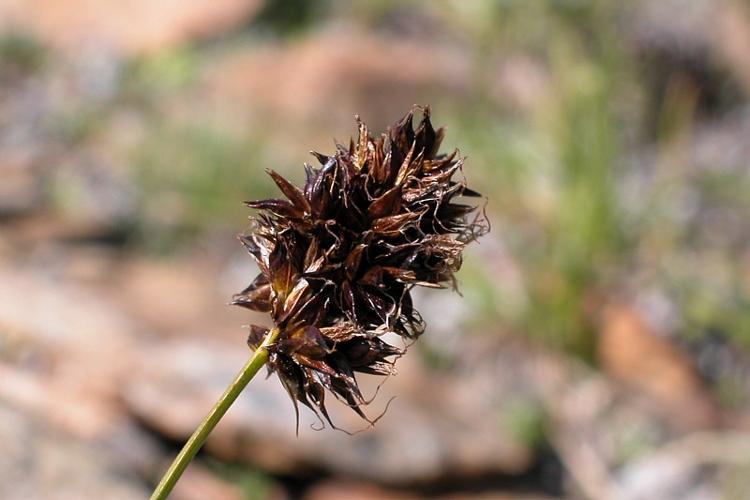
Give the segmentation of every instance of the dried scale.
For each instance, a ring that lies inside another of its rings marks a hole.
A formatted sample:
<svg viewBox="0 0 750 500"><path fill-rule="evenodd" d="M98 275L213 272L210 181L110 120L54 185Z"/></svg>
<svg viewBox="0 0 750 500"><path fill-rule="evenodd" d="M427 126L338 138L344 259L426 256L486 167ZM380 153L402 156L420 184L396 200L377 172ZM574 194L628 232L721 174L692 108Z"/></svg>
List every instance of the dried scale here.
<svg viewBox="0 0 750 500"><path fill-rule="evenodd" d="M375 139L359 119L358 137L329 156L313 152L321 166L315 167L305 164L306 182L301 190L273 171L268 172L286 198L246 202L249 207L259 210L250 231L239 238L260 267L260 273L247 288L233 297L233 304L270 314L279 337L269 346L268 371L276 372L297 407L299 401L332 424L326 409L324 388L367 420L361 408L367 404L354 377L357 372L381 375L392 375L394 362L405 350L385 343L381 337L390 331L410 341L423 333L425 326L409 295L414 286L440 287L455 286L454 273L460 268L463 248L488 230L487 219L474 205L457 202L459 198L480 196L466 186L461 173L463 161L456 150L446 155L438 153L445 129L433 130L427 106L418 127L413 129L413 110ZM256 350L270 330L252 325L248 343Z"/></svg>

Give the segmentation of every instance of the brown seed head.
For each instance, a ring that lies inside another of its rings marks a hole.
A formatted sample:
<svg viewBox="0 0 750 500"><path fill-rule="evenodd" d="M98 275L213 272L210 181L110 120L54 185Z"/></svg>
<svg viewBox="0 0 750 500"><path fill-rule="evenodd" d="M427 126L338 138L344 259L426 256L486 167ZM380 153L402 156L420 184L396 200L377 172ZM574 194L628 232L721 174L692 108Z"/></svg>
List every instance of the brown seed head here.
<svg viewBox="0 0 750 500"><path fill-rule="evenodd" d="M246 202L248 206L259 210L250 232L240 238L261 271L249 287L234 296L233 304L270 314L280 333L277 342L270 346L269 370L276 372L296 406L297 401L322 414L331 426L324 399L325 388L367 420L360 407L367 404L356 383L355 372L390 376L395 358L405 351L381 340L382 335L391 332L410 340L424 332L424 323L412 304L410 291L416 285L440 288L455 284L454 273L460 268L462 248L489 230L487 219L474 206L456 202L458 198L480 196L458 178L464 159L455 151L449 154L438 154L445 129L433 130L428 106L415 132L412 124L413 110L377 138L371 136L365 124L358 119L359 133L356 142L352 140L347 148L339 144L331 157L313 151L321 167L305 165L306 183L301 190L275 172L268 171L285 198ZM247 343L255 349L269 332L265 327L253 326Z"/></svg>

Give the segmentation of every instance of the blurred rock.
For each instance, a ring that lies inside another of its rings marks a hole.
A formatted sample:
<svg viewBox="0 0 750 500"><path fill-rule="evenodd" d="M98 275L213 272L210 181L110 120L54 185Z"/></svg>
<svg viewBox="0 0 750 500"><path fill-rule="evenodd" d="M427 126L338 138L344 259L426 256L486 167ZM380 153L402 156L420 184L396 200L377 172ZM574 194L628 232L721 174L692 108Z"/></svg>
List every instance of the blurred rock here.
<svg viewBox="0 0 750 500"><path fill-rule="evenodd" d="M724 1L716 2L712 0L696 0L686 3L679 0L668 0L660 2L641 1L637 3L637 7L634 12L635 16L631 21L630 28L634 30L635 38L645 44L663 50L678 53L695 55L704 53L709 49L712 37L712 24L706 21L714 18L716 4Z"/></svg>
<svg viewBox="0 0 750 500"><path fill-rule="evenodd" d="M56 279L40 270L23 269L15 265L15 269L0 266L0 329L4 334L0 360L8 364L3 365L4 376L0 377L0 395L32 413L49 416L69 432L89 437L106 433L119 424L117 405L119 386L129 373L133 351L132 334L136 327L107 298L93 290Z"/></svg>
<svg viewBox="0 0 750 500"><path fill-rule="evenodd" d="M149 325L151 331L169 335L182 336L211 332L211 336L237 340L239 349L244 348L244 340L247 334L242 328L242 324L263 323L266 319L263 315L228 305L232 293L221 288L217 267L221 265L201 259L189 258L176 258L168 262L143 259L133 259L122 266L122 279L118 288L112 292L119 305L132 317ZM238 291L246 285L241 285L233 290ZM231 238L227 238L229 244L235 243ZM245 262L250 261L243 255Z"/></svg>
<svg viewBox="0 0 750 500"><path fill-rule="evenodd" d="M85 47L122 52L129 54L151 52L193 40L210 37L245 22L262 4L261 0L193 0L189 1L171 0L137 0L124 3L114 0L105 1L87 0L62 1L56 0L31 0L27 1L8 1L0 3L0 24L1 28L30 31L49 44L70 49Z"/></svg>
<svg viewBox="0 0 750 500"><path fill-rule="evenodd" d="M378 500L382 499L397 500L414 500L427 497L426 495L404 491L384 489L371 484L339 481L325 481L316 485L304 495L304 500ZM445 500L549 500L553 497L516 492L510 493L472 491L464 493L429 494L429 498Z"/></svg>
<svg viewBox="0 0 750 500"><path fill-rule="evenodd" d="M221 480L214 474L194 462L185 472L176 485L170 497L176 500L203 500L207 499L218 500L242 500L246 498L242 493L238 487L229 484Z"/></svg>
<svg viewBox="0 0 750 500"><path fill-rule="evenodd" d="M90 438L103 435L122 423L122 416L114 405L88 392L85 386L78 385L77 381L59 377L51 377L44 375L36 375L6 364L0 364L0 398L16 407L46 420L47 424L61 431L74 435ZM69 401L75 401L76 405L71 405Z"/></svg>
<svg viewBox="0 0 750 500"><path fill-rule="evenodd" d="M16 154L0 151L0 177L2 181L0 185L0 219L12 216L28 213L38 206L43 197L42 186L35 173L31 159L28 152L22 151L16 152Z"/></svg>
<svg viewBox="0 0 750 500"><path fill-rule="evenodd" d="M648 405L631 390L627 390L588 367L552 353L539 355L529 363L534 367L530 372L548 414L546 435L572 481L566 491L574 495L578 491L583 497L631 500L656 498L674 500L683 498L698 499L722 499L723 474L739 463L747 464L750 441L747 434L701 431L685 435L684 424L676 423L673 415L664 415L661 401L653 401ZM693 408L684 408L684 412L691 413Z"/></svg>
<svg viewBox="0 0 750 500"><path fill-rule="evenodd" d="M640 2L628 24L632 41L646 66L647 88L652 93L651 102L664 102L677 84L687 87L693 94L695 109L700 116L717 117L732 111L750 95L750 64L746 55L750 42L750 16L746 5L734 0L720 0L714 1L698 0L687 3L671 1L661 2ZM652 121L665 109L650 113Z"/></svg>
<svg viewBox="0 0 750 500"><path fill-rule="evenodd" d="M146 498L148 490L145 480L157 469L157 460L162 451L142 432L126 425L109 436L93 440L81 439L48 425L47 415L66 410L66 402L59 401L45 414L32 415L19 410L14 401L8 406L4 394L0 394L0 440L3 444L0 456L0 498L11 500L22 500L40 498L55 500L87 498L103 498L119 500ZM202 500L208 498L219 500L239 500L244 498L237 488L220 479L198 464L192 464L174 490L173 498L184 500Z"/></svg>
<svg viewBox="0 0 750 500"><path fill-rule="evenodd" d="M142 499L146 494L145 488L139 485L139 481L118 465L118 458L97 444L73 438L48 427L44 418L29 415L10 405L0 395L0 487L0 497L9 500L47 499L54 500L64 500L84 498L104 498L116 500Z"/></svg>
<svg viewBox="0 0 750 500"><path fill-rule="evenodd" d="M750 49L750 16L746 4L733 0L694 0L687 3L676 0L657 2L638 2L634 17L629 24L635 40L644 49L670 55L673 60L680 60L705 69L717 64L723 64L728 71L744 88L746 96L750 91L750 63L746 55Z"/></svg>
<svg viewBox="0 0 750 500"><path fill-rule="evenodd" d="M473 397L462 383L454 385L444 380L431 383L429 377L409 377L417 367L410 367L406 358L399 363L402 373L388 381L378 397L378 406L368 413L375 418L388 401L391 392L405 396L394 400L384 418L371 430L352 436L329 429L314 433L307 427L320 425L306 408L301 408L299 437L295 437L294 412L291 402L276 378L254 380L206 443L206 449L220 458L230 460L251 460L270 470L283 473L304 470L323 470L356 478L373 479L390 483L427 482L447 473L454 475L501 471L508 474L519 474L528 466L531 451L508 434L491 419L476 420L473 415L487 415L485 405L493 405L498 401ZM232 344L185 339L149 348L134 370L124 390L125 401L136 418L173 439L184 440L208 410L244 363L250 352L239 342ZM330 410L333 421L349 431L367 427L350 409L332 402ZM376 387L371 379L364 378L365 394L373 394ZM422 393L421 398L410 391Z"/></svg>
<svg viewBox="0 0 750 500"><path fill-rule="evenodd" d="M242 109L264 111L269 117L285 115L295 116L294 122L317 123L349 123L356 112L362 114L375 129L381 129L415 103L431 103L438 94L448 94L458 98L470 92L470 60L461 48L438 43L394 39L366 33L356 27L341 28L319 32L291 43L287 46L266 46L260 49L232 54L207 69L204 84L212 101L235 112Z"/></svg>
<svg viewBox="0 0 750 500"><path fill-rule="evenodd" d="M45 114L49 112L47 99L42 95L42 86L37 82L20 77L9 81L0 80L0 180L0 220L12 216L24 215L40 208L45 200L45 187L42 175L44 162L49 156L54 143L45 127L46 120ZM0 60L0 70L5 62Z"/></svg>
<svg viewBox="0 0 750 500"><path fill-rule="evenodd" d="M713 44L715 52L723 59L734 75L742 83L746 95L750 95L750 59L746 56L750 50L750 11L746 4L736 1L726 1L719 4L716 15L719 28L714 30Z"/></svg>
<svg viewBox="0 0 750 500"><path fill-rule="evenodd" d="M721 119L699 124L696 128L694 137L690 147L690 164L692 169L699 172L735 172L743 176L747 174L747 160L750 156L750 142L744 140L750 133L750 105L738 106L736 110Z"/></svg>
<svg viewBox="0 0 750 500"><path fill-rule="evenodd" d="M604 316L602 329L598 342L598 357L603 369L616 378L658 400L660 406L671 418L676 425L683 428L704 428L716 425L719 417L718 409L711 394L700 378L690 358L667 340L657 335L636 312L626 307L611 305Z"/></svg>
<svg viewBox="0 0 750 500"><path fill-rule="evenodd" d="M693 499L697 500L731 498L746 498L750 492L750 483L745 473L741 478L731 483L726 479L733 466L742 469L747 467L750 454L750 435L743 433L722 433L702 432L688 435L666 444L658 449L634 460L621 470L619 476L625 492L624 498L631 500L644 500L656 497L668 500Z"/></svg>
<svg viewBox="0 0 750 500"><path fill-rule="evenodd" d="M58 158L54 166L51 161L23 169L9 169L5 172L0 172L8 182L0 185L0 217L18 216L13 220L9 219L4 222L9 232L6 236L22 249L28 250L62 242L122 244L132 231L136 208L136 193L130 181L110 165L103 164L91 158ZM6 187L10 194L6 197L1 196Z"/></svg>
<svg viewBox="0 0 750 500"><path fill-rule="evenodd" d="M48 180L52 188L58 215L62 220L61 234L65 234L64 228L68 228L67 238L83 240L88 239L110 240L119 241L125 238L134 219L136 207L136 191L128 179L118 171L122 170L92 155L83 153L69 157L60 162L51 173Z"/></svg>
<svg viewBox="0 0 750 500"><path fill-rule="evenodd" d="M624 500L648 500L655 498L666 500L718 500L723 498L716 484L716 472L704 467L696 466L680 457L661 456L635 461L624 470L622 476L623 492L620 498Z"/></svg>

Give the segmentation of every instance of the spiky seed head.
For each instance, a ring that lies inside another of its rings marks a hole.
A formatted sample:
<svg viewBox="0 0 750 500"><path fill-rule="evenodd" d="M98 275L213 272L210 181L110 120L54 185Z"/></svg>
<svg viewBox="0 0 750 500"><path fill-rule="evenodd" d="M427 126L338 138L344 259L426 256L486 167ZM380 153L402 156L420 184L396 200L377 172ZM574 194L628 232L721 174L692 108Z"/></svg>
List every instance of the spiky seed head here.
<svg viewBox="0 0 750 500"><path fill-rule="evenodd" d="M358 387L355 372L391 376L394 362L406 350L386 343L381 337L392 332L410 341L423 333L425 324L413 305L410 293L414 286L442 288L455 285L454 273L461 267L462 249L490 229L485 216L476 206L456 200L480 195L467 187L460 173L464 160L456 151L446 154L438 153L445 129L433 130L429 107L416 107L384 133L374 138L358 117L358 137L346 146L338 145L332 156L311 152L321 166L315 167L305 164L306 181L303 188L297 188L273 170L268 172L285 198L245 202L258 211L249 232L239 238L260 267L260 273L247 288L233 297L233 304L269 314L280 333L277 341L269 347L269 370L276 372L296 407L299 401L333 425L325 408L325 388L369 422L361 408L368 403ZM252 326L248 344L255 349L269 332L266 327ZM416 131L413 127L414 109L422 109L422 117Z"/></svg>

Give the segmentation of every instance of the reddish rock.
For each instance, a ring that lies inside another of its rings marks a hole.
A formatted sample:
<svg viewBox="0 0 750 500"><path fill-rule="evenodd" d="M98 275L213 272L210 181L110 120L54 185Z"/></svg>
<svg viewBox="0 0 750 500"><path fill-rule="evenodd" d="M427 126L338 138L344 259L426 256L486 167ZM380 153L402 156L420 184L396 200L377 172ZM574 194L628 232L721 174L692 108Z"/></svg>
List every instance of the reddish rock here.
<svg viewBox="0 0 750 500"><path fill-rule="evenodd" d="M689 357L666 339L660 336L631 308L620 306L611 306L606 312L598 344L598 357L605 371L614 377L655 399L678 426L691 428L709 427L717 423L718 411L712 396L698 375Z"/></svg>
<svg viewBox="0 0 750 500"><path fill-rule="evenodd" d="M233 110L269 111L295 117L297 123L304 118L307 122L331 121L332 117L346 124L356 112L362 114L376 130L389 123L406 108L416 103L432 102L430 97L440 94L465 95L470 91L471 63L467 53L459 47L377 36L353 27L319 32L284 46L271 45L255 50L240 52L230 55L208 70L205 85L210 97Z"/></svg>
<svg viewBox="0 0 750 500"><path fill-rule="evenodd" d="M0 26L5 28L22 29L33 33L43 40L53 45L73 49L85 46L129 54L151 52L196 39L209 37L245 22L262 4L261 0L133 0L126 2L115 0L32 0L12 1L0 3Z"/></svg>

